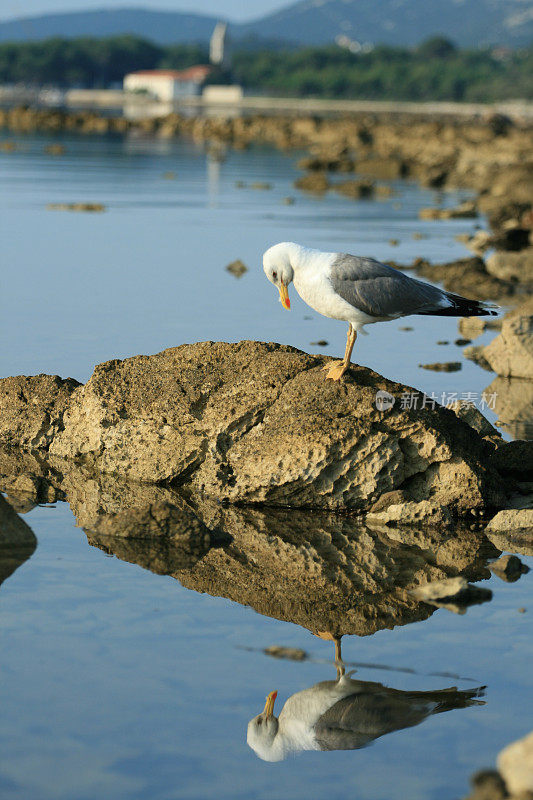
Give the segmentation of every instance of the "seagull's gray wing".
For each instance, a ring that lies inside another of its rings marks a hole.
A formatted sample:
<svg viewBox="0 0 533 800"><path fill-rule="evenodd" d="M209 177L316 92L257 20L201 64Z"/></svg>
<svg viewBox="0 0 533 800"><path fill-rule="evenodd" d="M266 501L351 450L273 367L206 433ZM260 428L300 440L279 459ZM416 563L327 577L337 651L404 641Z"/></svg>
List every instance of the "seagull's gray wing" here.
<svg viewBox="0 0 533 800"><path fill-rule="evenodd" d="M371 258L359 257L348 254L339 254L332 263L330 279L335 292L354 307L373 317L382 318L393 318L405 315L442 309L446 295L442 290L409 277L398 271Z"/></svg>
<svg viewBox="0 0 533 800"><path fill-rule="evenodd" d="M385 690L383 693L358 694L347 697L339 701L320 717L315 726L315 737L322 750L345 749L359 749L381 736L396 730L417 725L435 710L438 703L420 699L414 700L406 693Z"/></svg>
<svg viewBox="0 0 533 800"><path fill-rule="evenodd" d="M441 690L421 692L406 692L385 687L379 684L367 683L364 691L350 695L338 701L319 718L315 726L315 737L321 750L344 749L357 749L363 747L379 737L388 733L417 725L433 714L484 703L476 698L483 696L483 687L459 692L455 687Z"/></svg>

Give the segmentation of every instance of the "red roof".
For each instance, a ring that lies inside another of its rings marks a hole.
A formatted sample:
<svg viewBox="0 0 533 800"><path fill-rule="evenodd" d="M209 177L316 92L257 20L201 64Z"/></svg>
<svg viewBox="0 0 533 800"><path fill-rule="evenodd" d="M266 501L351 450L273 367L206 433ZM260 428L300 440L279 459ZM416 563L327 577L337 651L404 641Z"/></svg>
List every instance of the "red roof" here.
<svg viewBox="0 0 533 800"><path fill-rule="evenodd" d="M190 81L201 82L208 76L212 69L210 65L196 65L184 70L159 69L151 70L141 70L130 74L141 76L158 77L166 77L181 81Z"/></svg>

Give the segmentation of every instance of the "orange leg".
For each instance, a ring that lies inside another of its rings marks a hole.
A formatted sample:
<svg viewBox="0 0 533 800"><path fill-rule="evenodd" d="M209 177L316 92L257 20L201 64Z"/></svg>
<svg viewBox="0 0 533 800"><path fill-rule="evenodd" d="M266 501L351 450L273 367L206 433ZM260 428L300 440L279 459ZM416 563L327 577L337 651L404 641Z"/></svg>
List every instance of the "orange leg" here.
<svg viewBox="0 0 533 800"><path fill-rule="evenodd" d="M346 348L343 360L331 363L329 363L322 368L328 372L326 378L336 381L339 381L349 368L353 348L357 337L357 333L350 323L348 331Z"/></svg>

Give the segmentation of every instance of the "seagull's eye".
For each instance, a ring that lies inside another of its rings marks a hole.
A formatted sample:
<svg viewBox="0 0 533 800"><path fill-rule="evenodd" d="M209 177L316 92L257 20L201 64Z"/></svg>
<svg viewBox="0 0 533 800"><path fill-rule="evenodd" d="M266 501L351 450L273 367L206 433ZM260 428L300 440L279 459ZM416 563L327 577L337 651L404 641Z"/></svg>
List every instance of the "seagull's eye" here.
<svg viewBox="0 0 533 800"><path fill-rule="evenodd" d="M277 273L275 270L272 274L272 276L275 282L277 279Z"/></svg>

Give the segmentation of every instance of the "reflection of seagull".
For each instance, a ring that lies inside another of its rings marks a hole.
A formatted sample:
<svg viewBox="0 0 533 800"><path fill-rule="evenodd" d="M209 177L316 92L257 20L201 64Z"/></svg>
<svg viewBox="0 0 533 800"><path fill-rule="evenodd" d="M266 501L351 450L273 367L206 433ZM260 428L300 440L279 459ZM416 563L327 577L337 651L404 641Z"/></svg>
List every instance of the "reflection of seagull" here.
<svg viewBox="0 0 533 800"><path fill-rule="evenodd" d="M343 674L335 681L324 681L289 697L277 718L272 714L277 692L268 694L263 712L249 722L246 741L259 757L266 761L278 761L293 753L304 750L345 750L362 748L384 734L419 724L430 715L454 709L479 704L474 698L482 696L484 687L461 692L454 687L433 691L402 691L388 688L379 683L367 682L352 679L349 674Z"/></svg>
<svg viewBox="0 0 533 800"><path fill-rule="evenodd" d="M292 281L298 293L307 304L326 317L347 321L349 325L346 352L342 361L327 365L328 378L339 381L349 367L351 355L357 334L366 324L395 319L408 315L473 316L496 315L495 306L455 295L408 276L371 258L312 250L294 243L286 242L272 246L263 256L263 268L269 280L278 288L282 304L286 309L290 308L288 286Z"/></svg>

